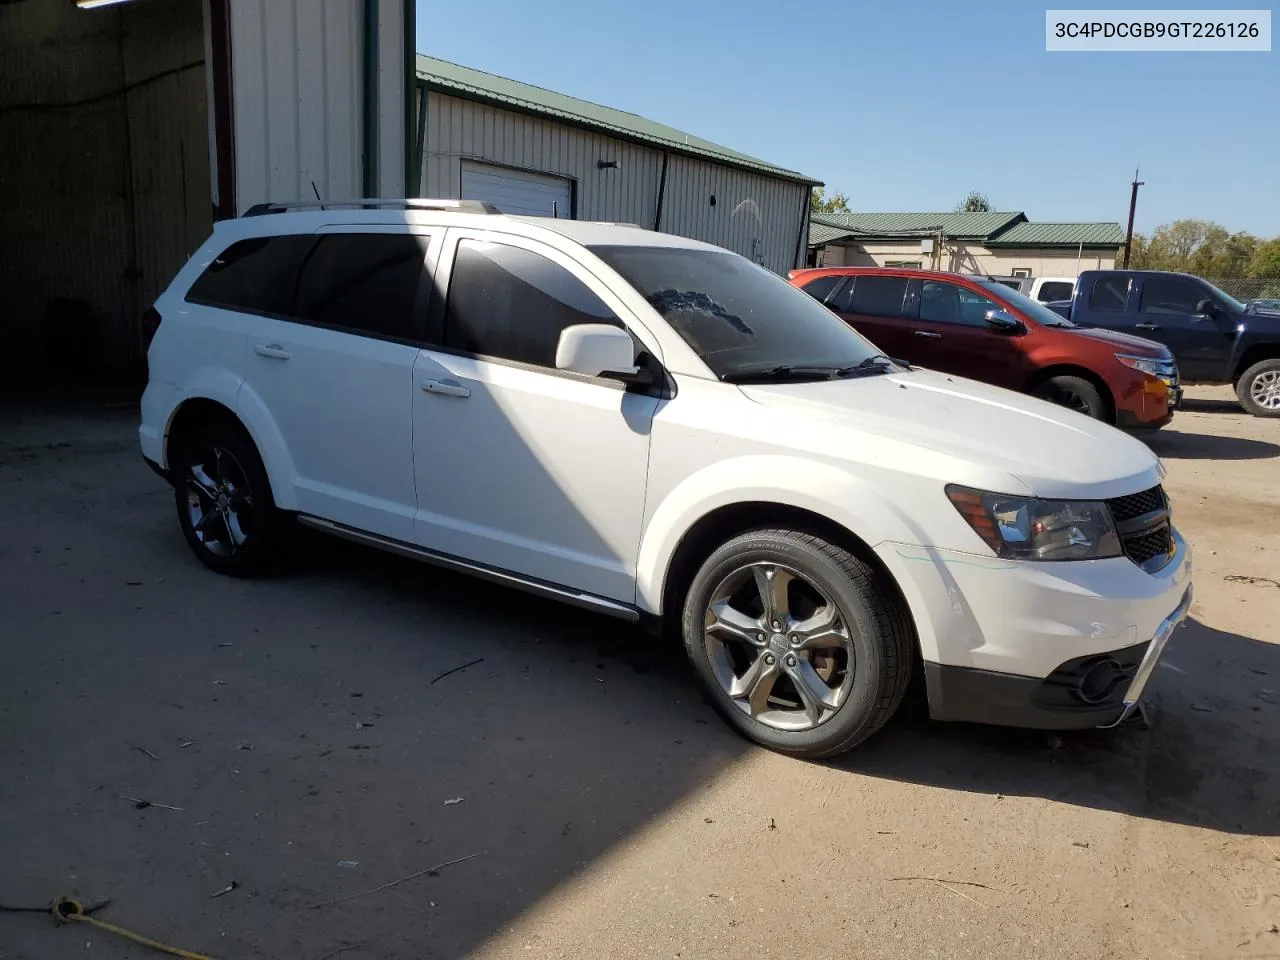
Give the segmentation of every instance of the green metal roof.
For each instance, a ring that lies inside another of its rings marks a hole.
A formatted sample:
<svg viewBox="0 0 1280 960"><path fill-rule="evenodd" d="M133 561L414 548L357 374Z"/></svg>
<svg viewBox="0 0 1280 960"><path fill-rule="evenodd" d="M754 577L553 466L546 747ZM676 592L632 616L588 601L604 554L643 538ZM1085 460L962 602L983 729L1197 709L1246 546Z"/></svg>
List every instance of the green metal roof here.
<svg viewBox="0 0 1280 960"><path fill-rule="evenodd" d="M457 95L577 124L627 139L655 145L674 152L707 159L810 185L821 185L822 181L766 162L634 114L582 100L532 85L419 54L416 63L417 78L431 88L451 92Z"/></svg>
<svg viewBox="0 0 1280 960"><path fill-rule="evenodd" d="M1113 248L1124 245L1125 240L1124 231L1118 223L1097 222L1091 223L1055 223L1021 222L986 243L990 247L1077 247L1082 244L1086 247L1102 247Z"/></svg>
<svg viewBox="0 0 1280 960"><path fill-rule="evenodd" d="M809 238L809 245L813 246L820 245L855 236L855 232L851 230L830 226L811 219Z"/></svg>
<svg viewBox="0 0 1280 960"><path fill-rule="evenodd" d="M937 212L933 213L844 213L840 214L816 213L811 215L811 224L846 230L865 239L878 238L892 239L896 236L928 236L940 227L946 236L955 239L984 240L1026 219L1025 213L1017 212Z"/></svg>

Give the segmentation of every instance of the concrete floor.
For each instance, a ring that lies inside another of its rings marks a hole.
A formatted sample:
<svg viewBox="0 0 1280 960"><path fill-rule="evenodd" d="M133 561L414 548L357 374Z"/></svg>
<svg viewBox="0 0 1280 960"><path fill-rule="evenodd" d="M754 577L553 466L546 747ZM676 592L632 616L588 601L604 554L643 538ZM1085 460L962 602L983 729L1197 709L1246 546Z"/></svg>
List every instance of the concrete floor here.
<svg viewBox="0 0 1280 960"><path fill-rule="evenodd" d="M864 747L829 765L799 763L749 746L721 725L687 677L680 654L611 621L337 542L303 538L291 572L268 581L240 582L211 575L192 558L176 527L170 493L139 461L129 407L0 411L0 903L41 904L60 894L114 898L102 917L217 958L630 957L1280 957L1280 587L1280 568L1280 422L1247 419L1221 390L1199 390L1171 427L1148 441L1166 461L1177 523L1196 545L1197 604L1158 674L1159 715L1154 730L1060 736L935 723L907 711ZM0 958L146 958L148 951L86 928L55 928L47 917L0 914ZM367 896L317 907L461 857L473 857ZM432 683L441 672L481 657L482 662Z"/></svg>

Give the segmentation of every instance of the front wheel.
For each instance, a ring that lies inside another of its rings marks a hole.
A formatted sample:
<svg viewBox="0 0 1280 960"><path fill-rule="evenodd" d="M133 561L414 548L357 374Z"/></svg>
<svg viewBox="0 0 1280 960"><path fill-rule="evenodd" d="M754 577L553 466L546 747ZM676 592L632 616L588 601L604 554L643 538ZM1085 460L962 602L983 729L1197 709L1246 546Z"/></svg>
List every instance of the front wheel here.
<svg viewBox="0 0 1280 960"><path fill-rule="evenodd" d="M1039 398L1074 410L1094 419L1106 420L1108 415L1107 407L1097 387L1087 380L1077 376L1062 375L1053 377L1038 385L1033 391L1033 395Z"/></svg>
<svg viewBox="0 0 1280 960"><path fill-rule="evenodd" d="M172 467L177 514L184 537L201 562L217 572L233 576L250 576L263 571L275 554L279 544L282 522L273 500L265 468L250 438L238 427L217 421L197 428L178 442Z"/></svg>
<svg viewBox="0 0 1280 960"><path fill-rule="evenodd" d="M1266 417L1280 417L1280 357L1258 362L1246 370L1236 385L1237 396L1244 409L1253 416Z"/></svg>
<svg viewBox="0 0 1280 960"><path fill-rule="evenodd" d="M682 622L686 651L714 707L734 727L750 739L777 751L808 758L828 757L849 749L876 732L896 711L910 679L913 647L910 629L896 597L880 573L844 549L812 535L777 529L748 532L727 542L706 560L688 591Z"/></svg>

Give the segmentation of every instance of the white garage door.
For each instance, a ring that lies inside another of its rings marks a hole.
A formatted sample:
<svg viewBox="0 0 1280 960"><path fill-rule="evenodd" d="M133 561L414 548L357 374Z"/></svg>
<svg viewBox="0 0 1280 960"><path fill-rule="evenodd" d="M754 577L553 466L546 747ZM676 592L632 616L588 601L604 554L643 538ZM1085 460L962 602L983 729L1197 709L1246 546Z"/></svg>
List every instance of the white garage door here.
<svg viewBox="0 0 1280 960"><path fill-rule="evenodd" d="M556 176L504 168L465 160L462 165L461 198L491 202L506 214L572 218L572 185L568 179Z"/></svg>

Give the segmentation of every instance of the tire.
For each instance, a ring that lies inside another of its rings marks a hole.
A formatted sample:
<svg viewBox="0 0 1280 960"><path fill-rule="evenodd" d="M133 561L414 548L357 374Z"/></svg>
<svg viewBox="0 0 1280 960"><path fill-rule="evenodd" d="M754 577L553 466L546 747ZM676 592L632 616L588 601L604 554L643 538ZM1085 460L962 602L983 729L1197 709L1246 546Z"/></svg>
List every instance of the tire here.
<svg viewBox="0 0 1280 960"><path fill-rule="evenodd" d="M1259 417L1280 417L1280 358L1272 358L1258 362L1247 369L1236 383L1237 397L1247 413Z"/></svg>
<svg viewBox="0 0 1280 960"><path fill-rule="evenodd" d="M205 423L179 439L170 465L179 523L189 546L204 565L220 574L245 578L265 572L278 554L285 518L276 509L264 465L251 439L240 426L222 422Z"/></svg>
<svg viewBox="0 0 1280 960"><path fill-rule="evenodd" d="M1032 392L1036 397L1076 411L1094 419L1105 421L1109 419L1108 407L1097 387L1085 378L1067 375L1060 375L1051 378L1036 386Z"/></svg>
<svg viewBox="0 0 1280 960"><path fill-rule="evenodd" d="M760 745L794 756L816 759L840 754L876 733L896 711L911 679L914 645L910 625L897 597L881 574L846 550L815 536L790 530L762 529L737 536L712 553L697 573L688 592L681 620L686 652L713 706L732 727ZM783 603L774 603L775 612L786 606L775 621L763 598L780 586Z"/></svg>

